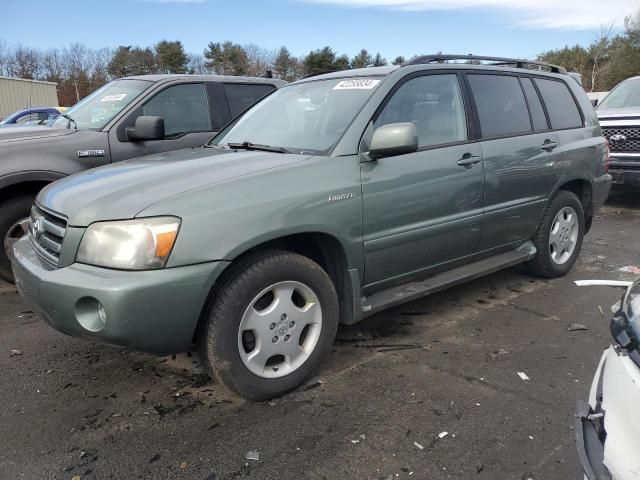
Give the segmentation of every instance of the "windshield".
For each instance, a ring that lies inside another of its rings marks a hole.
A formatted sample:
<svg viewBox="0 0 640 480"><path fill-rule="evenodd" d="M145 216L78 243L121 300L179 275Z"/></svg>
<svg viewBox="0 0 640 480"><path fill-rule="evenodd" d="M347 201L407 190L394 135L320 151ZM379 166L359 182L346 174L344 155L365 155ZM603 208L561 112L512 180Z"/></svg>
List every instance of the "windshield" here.
<svg viewBox="0 0 640 480"><path fill-rule="evenodd" d="M279 147L289 152L320 155L327 154L340 138L353 119L381 81L379 78L359 78L348 79L332 79L312 81L296 84L282 88L272 94L249 110L233 124L228 127L212 140L213 144L221 145L249 143L262 146Z"/></svg>
<svg viewBox="0 0 640 480"><path fill-rule="evenodd" d="M122 79L110 82L93 93L56 118L50 125L54 128L101 129L119 112L150 86L152 82L141 80L126 80Z"/></svg>
<svg viewBox="0 0 640 480"><path fill-rule="evenodd" d="M625 81L620 84L611 91L599 105L598 108L612 108L635 107L640 107L640 78Z"/></svg>

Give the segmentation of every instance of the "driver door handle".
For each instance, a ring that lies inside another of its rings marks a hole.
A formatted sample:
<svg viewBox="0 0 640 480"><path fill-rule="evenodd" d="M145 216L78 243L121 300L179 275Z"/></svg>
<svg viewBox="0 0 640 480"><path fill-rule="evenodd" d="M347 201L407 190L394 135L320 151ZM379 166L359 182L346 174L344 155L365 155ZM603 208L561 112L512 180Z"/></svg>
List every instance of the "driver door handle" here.
<svg viewBox="0 0 640 480"><path fill-rule="evenodd" d="M550 152L554 149L558 147L558 143L550 140L545 140L545 142L539 147L543 150Z"/></svg>
<svg viewBox="0 0 640 480"><path fill-rule="evenodd" d="M478 163L482 160L480 156L471 155L469 154L466 154L456 162L459 166L463 166L467 168L471 168L473 165Z"/></svg>

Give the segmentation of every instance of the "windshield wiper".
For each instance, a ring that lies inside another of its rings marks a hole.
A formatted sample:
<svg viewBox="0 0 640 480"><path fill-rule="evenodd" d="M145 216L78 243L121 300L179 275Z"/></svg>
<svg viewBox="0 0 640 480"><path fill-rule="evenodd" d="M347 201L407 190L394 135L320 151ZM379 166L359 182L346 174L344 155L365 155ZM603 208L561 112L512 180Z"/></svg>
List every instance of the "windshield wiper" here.
<svg viewBox="0 0 640 480"><path fill-rule="evenodd" d="M66 128L69 129L72 122L74 125L74 129L77 130L78 128L77 122L68 114L64 113L63 113L59 115L68 120Z"/></svg>
<svg viewBox="0 0 640 480"><path fill-rule="evenodd" d="M277 153L290 153L288 150L282 147L265 145L261 144L255 144L247 141L240 143L227 143L227 147L234 149L241 149L248 150L263 151Z"/></svg>

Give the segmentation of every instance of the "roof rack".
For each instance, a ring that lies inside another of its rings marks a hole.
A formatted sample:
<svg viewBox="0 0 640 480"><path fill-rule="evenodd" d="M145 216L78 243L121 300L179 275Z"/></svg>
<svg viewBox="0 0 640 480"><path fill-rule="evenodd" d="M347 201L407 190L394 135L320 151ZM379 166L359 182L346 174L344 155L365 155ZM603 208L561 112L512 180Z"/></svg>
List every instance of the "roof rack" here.
<svg viewBox="0 0 640 480"><path fill-rule="evenodd" d="M560 66L531 60L498 57L484 56L478 56L470 54L466 55L444 54L436 54L432 55L424 55L411 59L402 66L435 63L443 63L456 60L463 60L469 63L474 62L493 62L489 65L500 66L512 66L516 68L522 68L542 70L547 70L554 73L567 73L566 69Z"/></svg>

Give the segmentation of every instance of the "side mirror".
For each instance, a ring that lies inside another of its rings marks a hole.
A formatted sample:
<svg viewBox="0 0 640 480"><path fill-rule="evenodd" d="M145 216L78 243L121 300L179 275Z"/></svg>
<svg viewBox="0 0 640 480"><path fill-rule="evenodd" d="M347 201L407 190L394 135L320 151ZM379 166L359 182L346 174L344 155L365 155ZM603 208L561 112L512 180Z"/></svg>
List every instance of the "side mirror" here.
<svg viewBox="0 0 640 480"><path fill-rule="evenodd" d="M132 141L137 141L160 140L164 139L165 135L164 119L162 117L154 116L138 116L135 121L135 126L126 128L127 137Z"/></svg>
<svg viewBox="0 0 640 480"><path fill-rule="evenodd" d="M598 105L598 99L592 99L591 102L594 108Z"/></svg>
<svg viewBox="0 0 640 480"><path fill-rule="evenodd" d="M373 159L383 158L416 152L418 148L418 139L417 130L414 123L398 123L388 124L380 127L374 131L370 146L369 156Z"/></svg>

